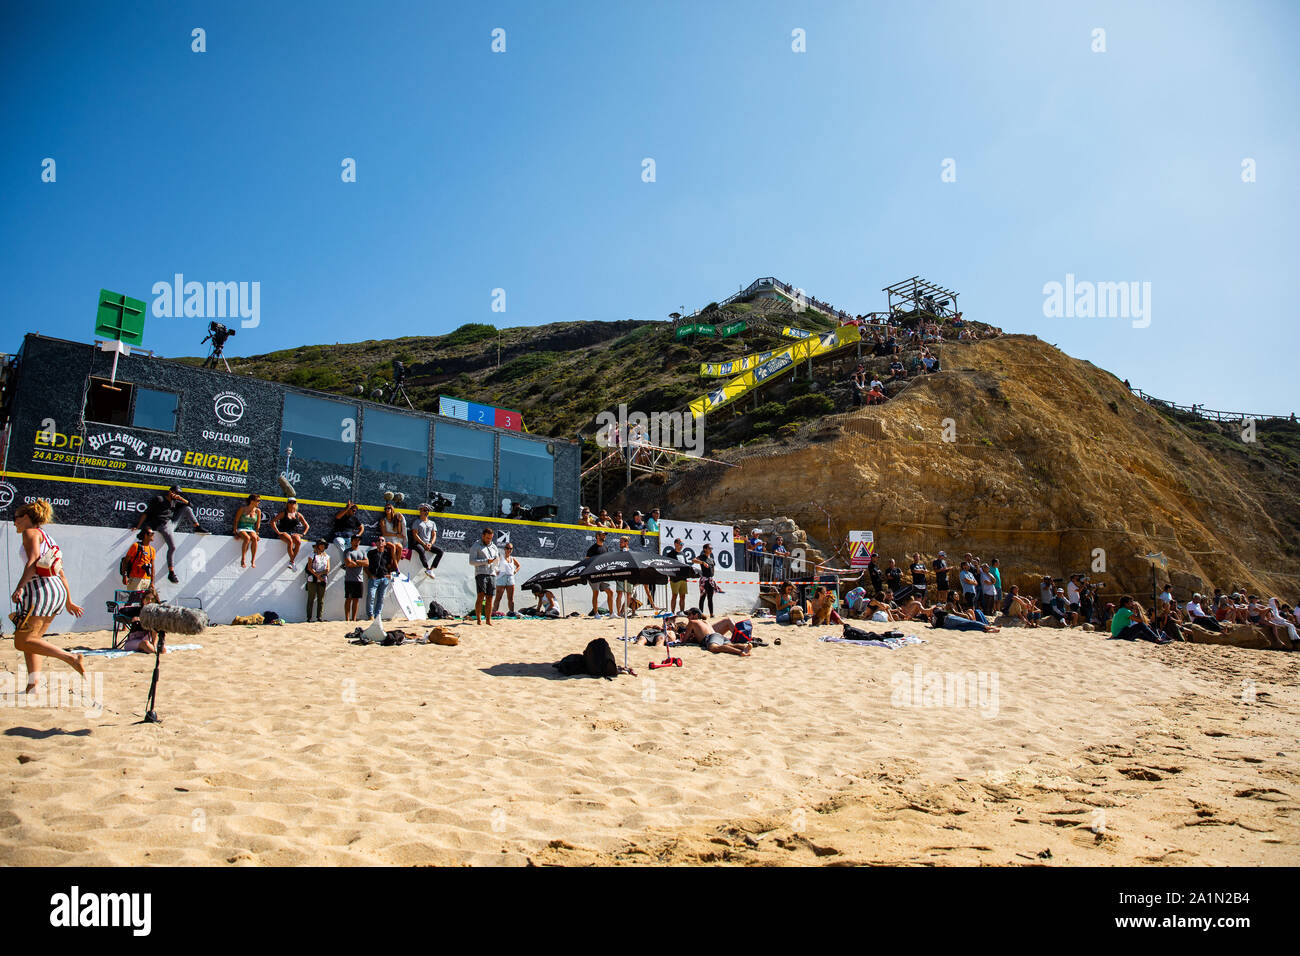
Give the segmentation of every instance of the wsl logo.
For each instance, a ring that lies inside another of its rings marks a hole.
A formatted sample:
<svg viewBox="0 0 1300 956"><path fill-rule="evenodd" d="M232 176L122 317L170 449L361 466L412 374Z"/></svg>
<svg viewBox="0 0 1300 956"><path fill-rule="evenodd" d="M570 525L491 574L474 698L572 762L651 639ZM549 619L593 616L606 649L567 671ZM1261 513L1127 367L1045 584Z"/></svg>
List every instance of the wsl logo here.
<svg viewBox="0 0 1300 956"><path fill-rule="evenodd" d="M236 393L227 391L217 395L214 400L214 411L216 416L221 423L228 426L236 424L241 420L245 412L246 407L244 399Z"/></svg>
<svg viewBox="0 0 1300 956"><path fill-rule="evenodd" d="M15 499L18 490L11 484L7 482L0 482L0 512L6 511Z"/></svg>

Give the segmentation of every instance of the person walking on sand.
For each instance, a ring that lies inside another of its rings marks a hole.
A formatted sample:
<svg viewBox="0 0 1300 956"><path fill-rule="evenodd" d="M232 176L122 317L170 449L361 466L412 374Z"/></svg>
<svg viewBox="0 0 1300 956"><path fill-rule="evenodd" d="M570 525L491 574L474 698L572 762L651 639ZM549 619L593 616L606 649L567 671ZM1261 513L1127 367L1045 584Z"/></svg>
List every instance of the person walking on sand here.
<svg viewBox="0 0 1300 956"><path fill-rule="evenodd" d="M481 532L480 541L471 547L468 558L475 571L476 601L474 609L475 624L481 623L480 616L485 617L487 626L492 626L492 606L495 589L495 578L500 560L500 550L493 544L494 530L486 526Z"/></svg>
<svg viewBox="0 0 1300 956"><path fill-rule="evenodd" d="M235 512L233 523L233 534L241 543L241 568L249 567L248 560L250 546L252 559L251 567L256 568L256 554L263 514L260 508L260 495L255 493L247 496L246 503Z"/></svg>
<svg viewBox="0 0 1300 956"><path fill-rule="evenodd" d="M63 570L61 550L43 527L53 521L53 510L48 500L38 498L35 502L21 505L14 514L13 525L20 538L19 555L23 569L11 598L17 606L14 647L24 655L28 678L25 692L30 693L36 688L41 668L40 657L52 657L69 665L79 674L85 675L83 655L69 653L43 640L43 636L56 615L65 609L75 617L81 617L84 609L70 599L68 582Z"/></svg>

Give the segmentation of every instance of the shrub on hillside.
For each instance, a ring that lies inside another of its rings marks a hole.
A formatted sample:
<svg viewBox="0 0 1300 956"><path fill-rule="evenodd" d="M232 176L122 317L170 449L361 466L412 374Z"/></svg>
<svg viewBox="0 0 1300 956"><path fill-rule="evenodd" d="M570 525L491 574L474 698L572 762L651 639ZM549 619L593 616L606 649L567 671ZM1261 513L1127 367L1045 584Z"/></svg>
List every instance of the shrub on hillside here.
<svg viewBox="0 0 1300 956"><path fill-rule="evenodd" d="M453 347L471 344L495 337L498 333L494 325L479 323L467 323L445 336L440 344Z"/></svg>
<svg viewBox="0 0 1300 956"><path fill-rule="evenodd" d="M529 377L553 365L558 359L557 353L548 351L541 351L521 355L505 363L489 377L489 381L512 381Z"/></svg>
<svg viewBox="0 0 1300 956"><path fill-rule="evenodd" d="M818 393L811 393L791 399L784 407L788 417L816 417L834 412L835 407L834 403L828 396Z"/></svg>

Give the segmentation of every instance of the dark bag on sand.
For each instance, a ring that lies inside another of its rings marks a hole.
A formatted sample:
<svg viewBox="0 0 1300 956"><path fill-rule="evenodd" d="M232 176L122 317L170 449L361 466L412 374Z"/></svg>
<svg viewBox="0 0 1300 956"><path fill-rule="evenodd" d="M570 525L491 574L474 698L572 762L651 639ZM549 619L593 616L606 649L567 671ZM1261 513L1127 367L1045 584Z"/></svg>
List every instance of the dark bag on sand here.
<svg viewBox="0 0 1300 956"><path fill-rule="evenodd" d="M848 624L843 625L842 637L847 640L879 640L879 635Z"/></svg>
<svg viewBox="0 0 1300 956"><path fill-rule="evenodd" d="M618 667L615 657L607 640L603 638L598 638L590 642L584 650L583 655L587 673L593 676L611 678L618 676Z"/></svg>
<svg viewBox="0 0 1300 956"><path fill-rule="evenodd" d="M570 676L586 673L583 655L579 654L569 654L560 661L552 665L565 676Z"/></svg>
<svg viewBox="0 0 1300 956"><path fill-rule="evenodd" d="M611 678L618 676L618 665L608 641L602 637L590 642L581 655L575 654L568 655L553 666L566 676L585 674L592 676Z"/></svg>
<svg viewBox="0 0 1300 956"><path fill-rule="evenodd" d="M436 620L451 619L454 617L439 602L433 601L427 608L427 619Z"/></svg>

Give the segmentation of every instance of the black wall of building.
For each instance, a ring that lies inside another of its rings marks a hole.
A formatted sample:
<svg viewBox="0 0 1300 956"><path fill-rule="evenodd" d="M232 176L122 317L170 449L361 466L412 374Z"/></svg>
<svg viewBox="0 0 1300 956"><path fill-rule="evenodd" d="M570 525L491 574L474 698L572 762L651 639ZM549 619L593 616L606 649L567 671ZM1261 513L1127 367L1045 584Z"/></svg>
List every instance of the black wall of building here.
<svg viewBox="0 0 1300 956"><path fill-rule="evenodd" d="M495 488L455 488L434 475L437 423L532 440L529 435L406 411L411 417L431 423L426 477L389 475L361 468L367 411L397 413L403 410L139 355L118 358L117 380L180 395L174 432L82 421L87 384L91 376L109 378L113 354L91 346L29 334L24 342L11 404L4 482L13 492L0 488L0 510L6 497L20 500L38 495L54 501L59 521L72 524L131 527L156 486L181 485L209 530L229 534L234 513L249 492L263 494L265 512L279 511L283 496L276 479L286 465L279 448L284 398L288 392L339 402L341 410L355 411L355 449L350 465L314 461L296 453L287 470L292 474L301 509L311 523L313 536L329 531L335 511L350 497L367 509L381 507L383 489L400 490L406 495L405 512L439 492L456 496L440 525L448 530L445 543L457 551L465 529L507 524L497 517L502 494ZM579 505L579 446L543 438L536 441L553 450L554 494L551 499L530 499L527 504L556 504L556 525L577 523ZM519 525L529 529L526 539L541 540L543 527ZM499 441L494 439L493 474L498 473ZM555 543L538 545L542 557ZM364 519L370 525L376 513L368 510Z"/></svg>

